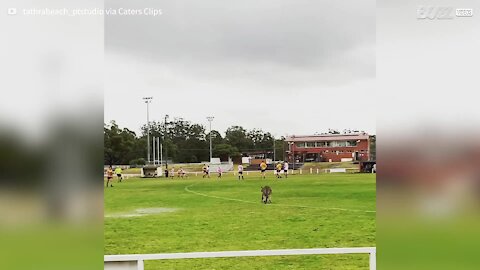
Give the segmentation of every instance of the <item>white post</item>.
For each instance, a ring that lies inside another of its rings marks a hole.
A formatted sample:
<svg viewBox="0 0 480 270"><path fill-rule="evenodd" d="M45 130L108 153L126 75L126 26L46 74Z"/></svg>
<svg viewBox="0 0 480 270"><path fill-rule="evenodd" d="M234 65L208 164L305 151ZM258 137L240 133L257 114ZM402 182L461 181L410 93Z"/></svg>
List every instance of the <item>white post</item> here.
<svg viewBox="0 0 480 270"><path fill-rule="evenodd" d="M160 151L160 139L161 138L157 137L157 162L161 167L160 158L160 154L161 156Z"/></svg>
<svg viewBox="0 0 480 270"><path fill-rule="evenodd" d="M314 173L313 172L313 168L310 168L310 174Z"/></svg>
<svg viewBox="0 0 480 270"><path fill-rule="evenodd" d="M163 164L163 144L160 144L160 166L164 165Z"/></svg>
<svg viewBox="0 0 480 270"><path fill-rule="evenodd" d="M302 169L300 169L299 174L302 174Z"/></svg>
<svg viewBox="0 0 480 270"><path fill-rule="evenodd" d="M156 152L155 148L156 150L155 143L156 139L157 138L153 137L152 145L153 151L153 162L154 166L156 163L155 161L156 159L155 150Z"/></svg>
<svg viewBox="0 0 480 270"><path fill-rule="evenodd" d="M370 268L368 269L372 270L376 270L376 251L372 251L371 253L370 251L370 256L369 260Z"/></svg>
<svg viewBox="0 0 480 270"><path fill-rule="evenodd" d="M138 270L144 270L144 261L142 260L138 260L138 265L137 266Z"/></svg>
<svg viewBox="0 0 480 270"><path fill-rule="evenodd" d="M318 175L319 173L319 169L317 167L316 172Z"/></svg>

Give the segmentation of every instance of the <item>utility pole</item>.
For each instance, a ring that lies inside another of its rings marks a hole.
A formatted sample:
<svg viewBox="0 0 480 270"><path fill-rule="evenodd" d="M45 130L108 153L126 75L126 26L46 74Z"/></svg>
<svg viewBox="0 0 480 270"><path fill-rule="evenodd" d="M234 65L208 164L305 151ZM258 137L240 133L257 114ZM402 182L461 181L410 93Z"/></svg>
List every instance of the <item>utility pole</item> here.
<svg viewBox="0 0 480 270"><path fill-rule="evenodd" d="M209 116L208 118L207 116L207 120L209 121L210 130L209 134L210 140L210 163L212 160L212 136L211 132L212 132L211 124L214 118L213 116Z"/></svg>
<svg viewBox="0 0 480 270"><path fill-rule="evenodd" d="M143 97L144 102L147 104L147 155L148 165L150 162L150 130L149 113L149 105L151 102L153 98L154 97Z"/></svg>
<svg viewBox="0 0 480 270"><path fill-rule="evenodd" d="M275 162L276 158L276 149L275 142L276 144L275 140L275 136L273 136L273 162Z"/></svg>

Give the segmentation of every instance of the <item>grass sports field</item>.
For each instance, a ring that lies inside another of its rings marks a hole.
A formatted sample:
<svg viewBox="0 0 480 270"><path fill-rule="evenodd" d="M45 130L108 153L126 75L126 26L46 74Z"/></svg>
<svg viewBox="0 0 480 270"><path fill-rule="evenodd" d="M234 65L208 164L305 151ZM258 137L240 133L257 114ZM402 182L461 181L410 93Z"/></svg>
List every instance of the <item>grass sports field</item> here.
<svg viewBox="0 0 480 270"><path fill-rule="evenodd" d="M270 173L264 181L257 174L246 176L244 181L238 181L232 174L217 181L216 174L207 180L195 176L180 180L150 179L132 178L105 189L105 254L132 254L270 249L338 247L364 247L375 246L375 174L340 174L294 175L278 180ZM368 269L368 254L352 255L319 255L272 257L257 257L145 261L145 269L254 269L271 270L294 269ZM273 191L271 204L265 205L260 202L262 185L270 185Z"/></svg>

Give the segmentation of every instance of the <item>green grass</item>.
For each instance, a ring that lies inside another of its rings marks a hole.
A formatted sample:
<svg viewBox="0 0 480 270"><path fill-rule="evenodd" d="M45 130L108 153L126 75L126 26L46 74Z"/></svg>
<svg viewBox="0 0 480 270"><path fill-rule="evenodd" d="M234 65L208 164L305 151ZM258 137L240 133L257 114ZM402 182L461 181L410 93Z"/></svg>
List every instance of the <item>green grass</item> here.
<svg viewBox="0 0 480 270"><path fill-rule="evenodd" d="M287 179L277 180L270 174L266 180L260 180L259 176L251 174L243 181L238 181L232 175L218 181L215 176L206 181L199 176L183 180L172 180L130 179L105 190L105 254L124 254L239 250L335 247L354 247L375 246L375 212L364 211L375 211L375 176L371 174L292 175ZM266 269L368 269L368 255L358 255L328 255L234 258L146 261L145 269ZM141 208L173 208L177 211L136 217L107 217L110 215L127 214ZM267 184L273 188L272 204L265 205L260 202L260 187Z"/></svg>
<svg viewBox="0 0 480 270"><path fill-rule="evenodd" d="M123 169L122 172L124 174L140 174L141 172L141 168L129 168L127 169Z"/></svg>

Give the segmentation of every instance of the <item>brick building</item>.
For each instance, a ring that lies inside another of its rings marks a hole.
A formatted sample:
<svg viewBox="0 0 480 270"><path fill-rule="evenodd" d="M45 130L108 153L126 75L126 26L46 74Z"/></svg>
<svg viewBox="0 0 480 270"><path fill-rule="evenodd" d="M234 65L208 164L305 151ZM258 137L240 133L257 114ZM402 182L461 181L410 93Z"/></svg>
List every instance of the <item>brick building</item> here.
<svg viewBox="0 0 480 270"><path fill-rule="evenodd" d="M352 161L366 161L371 159L370 147L371 143L370 135L366 133L357 133L353 134L325 134L319 135L297 136L296 135L288 136L285 140L288 146L288 150L286 152L288 162L293 162L293 156L295 156L295 162L329 162Z"/></svg>

